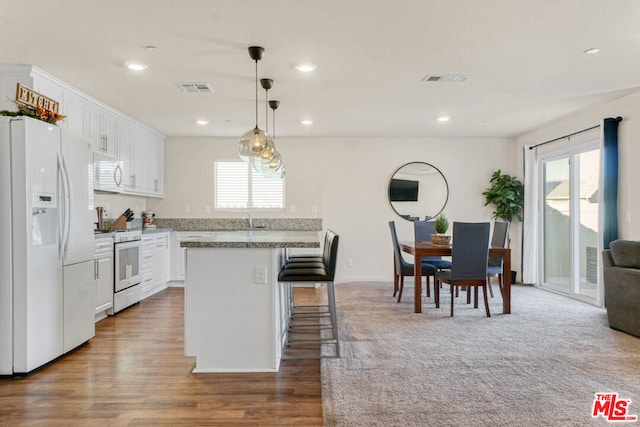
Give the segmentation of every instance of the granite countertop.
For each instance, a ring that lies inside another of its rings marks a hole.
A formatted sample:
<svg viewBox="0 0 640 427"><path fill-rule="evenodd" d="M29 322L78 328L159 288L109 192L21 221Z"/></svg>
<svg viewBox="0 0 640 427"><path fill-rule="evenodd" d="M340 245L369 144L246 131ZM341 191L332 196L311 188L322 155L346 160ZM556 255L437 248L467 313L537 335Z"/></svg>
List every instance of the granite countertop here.
<svg viewBox="0 0 640 427"><path fill-rule="evenodd" d="M243 218L162 218L156 217L154 222L157 227L162 228L169 228L173 231L230 231L249 230L247 223ZM263 227L271 231L323 231L322 218L253 218L253 223L255 227Z"/></svg>
<svg viewBox="0 0 640 427"><path fill-rule="evenodd" d="M181 247L190 248L316 248L320 247L319 237L317 231L287 231L253 230L251 231L234 231L216 232L215 236L185 241L181 241Z"/></svg>

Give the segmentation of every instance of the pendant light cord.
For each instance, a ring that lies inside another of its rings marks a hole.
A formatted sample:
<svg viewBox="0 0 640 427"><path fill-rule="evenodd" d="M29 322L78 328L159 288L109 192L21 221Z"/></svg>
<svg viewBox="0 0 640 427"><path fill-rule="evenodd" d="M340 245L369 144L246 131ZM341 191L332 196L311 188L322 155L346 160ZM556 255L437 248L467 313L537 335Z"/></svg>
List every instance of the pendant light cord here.
<svg viewBox="0 0 640 427"><path fill-rule="evenodd" d="M258 61L256 58L255 63L255 94L256 98L255 107L255 119L256 125L255 123L255 128L258 129Z"/></svg>
<svg viewBox="0 0 640 427"><path fill-rule="evenodd" d="M266 124L265 131L268 135L269 128L268 130L268 90L269 89L265 89L266 98L265 105L265 120Z"/></svg>

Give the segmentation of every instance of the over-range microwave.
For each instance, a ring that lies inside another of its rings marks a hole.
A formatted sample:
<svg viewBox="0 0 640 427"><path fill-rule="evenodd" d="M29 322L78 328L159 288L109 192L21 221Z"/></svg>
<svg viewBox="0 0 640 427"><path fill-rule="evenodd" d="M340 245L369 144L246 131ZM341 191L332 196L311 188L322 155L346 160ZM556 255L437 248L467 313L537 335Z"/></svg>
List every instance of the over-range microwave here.
<svg viewBox="0 0 640 427"><path fill-rule="evenodd" d="M123 163L119 161L111 156L95 152L93 153L94 175L94 190L113 192L121 192L123 188Z"/></svg>

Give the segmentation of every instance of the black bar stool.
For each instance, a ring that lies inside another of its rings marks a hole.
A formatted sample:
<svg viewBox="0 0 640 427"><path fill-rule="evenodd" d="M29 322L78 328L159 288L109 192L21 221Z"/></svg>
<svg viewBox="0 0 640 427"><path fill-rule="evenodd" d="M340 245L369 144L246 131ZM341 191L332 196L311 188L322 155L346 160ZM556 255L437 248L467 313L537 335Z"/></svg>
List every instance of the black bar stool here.
<svg viewBox="0 0 640 427"><path fill-rule="evenodd" d="M286 345L335 344L336 349L335 356L318 356L322 357L340 357L340 350L335 301L334 280L336 268L339 237L334 231L328 230L325 237L325 244L322 260L307 260L299 262L287 262L279 273L278 281L288 286L289 315L287 329ZM298 283L315 283L326 284L327 290L327 304L309 305L296 305L294 299L293 286ZM293 339L289 335L294 329L331 329L330 337L323 337L321 330L319 339L311 339L307 338ZM318 319L317 323L309 323L308 319ZM326 318L330 320L329 324L321 320ZM285 357L290 359L295 357Z"/></svg>

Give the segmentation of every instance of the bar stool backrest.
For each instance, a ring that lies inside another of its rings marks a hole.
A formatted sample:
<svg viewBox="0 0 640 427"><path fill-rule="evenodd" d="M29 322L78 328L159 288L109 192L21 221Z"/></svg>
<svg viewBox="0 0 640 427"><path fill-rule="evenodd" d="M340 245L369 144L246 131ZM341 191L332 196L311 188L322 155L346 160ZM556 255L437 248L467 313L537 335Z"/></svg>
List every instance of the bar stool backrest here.
<svg viewBox="0 0 640 427"><path fill-rule="evenodd" d="M338 245L339 241L339 236L334 232L330 230L327 230L328 241L325 241L324 255L323 257L327 272L327 274L331 280L334 280L336 270L337 260Z"/></svg>

